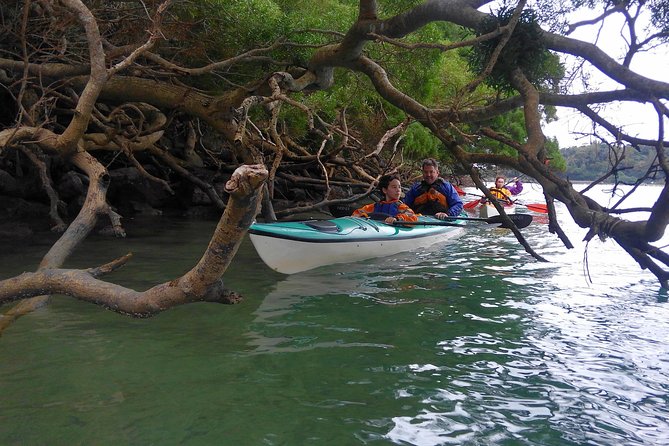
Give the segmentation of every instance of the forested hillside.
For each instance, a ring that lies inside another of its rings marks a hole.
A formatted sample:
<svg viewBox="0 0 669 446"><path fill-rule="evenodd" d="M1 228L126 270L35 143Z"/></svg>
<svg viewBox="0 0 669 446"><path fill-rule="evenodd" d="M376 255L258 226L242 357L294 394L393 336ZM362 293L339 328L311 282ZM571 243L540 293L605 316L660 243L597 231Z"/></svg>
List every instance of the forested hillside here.
<svg viewBox="0 0 669 446"><path fill-rule="evenodd" d="M612 148L602 143L564 149L559 150L566 161L566 170L565 174L571 181L590 181L600 178L612 170L613 166L617 165L615 174L610 176L606 181L621 181L627 183L633 183L647 175L651 166L656 159L656 149L646 146L641 146L639 150L629 146ZM656 174L657 180L665 177L661 171Z"/></svg>

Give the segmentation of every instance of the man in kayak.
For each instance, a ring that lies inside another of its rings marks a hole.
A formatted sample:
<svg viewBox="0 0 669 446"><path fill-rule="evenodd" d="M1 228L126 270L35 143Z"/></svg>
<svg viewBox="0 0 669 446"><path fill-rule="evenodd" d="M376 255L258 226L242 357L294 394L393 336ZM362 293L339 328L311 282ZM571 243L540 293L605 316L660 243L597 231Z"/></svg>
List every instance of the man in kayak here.
<svg viewBox="0 0 669 446"><path fill-rule="evenodd" d="M394 224L397 220L417 222L418 218L411 208L399 200L402 191L399 177L395 175L384 175L379 181L379 186L386 199L377 202L368 204L354 211L352 215L368 217L370 214L375 213L388 214L384 221L386 224Z"/></svg>
<svg viewBox="0 0 669 446"><path fill-rule="evenodd" d="M495 180L495 186L489 189L492 195L499 200L506 203L511 204L513 203L512 196L521 193L523 189L523 185L521 181L517 178L511 181L516 183L513 185L506 185L506 178L503 176L497 176ZM487 201L486 197L482 197L480 201L481 203L485 203Z"/></svg>
<svg viewBox="0 0 669 446"><path fill-rule="evenodd" d="M419 213L427 215L433 215L438 218L442 219L448 216L454 217L459 215L463 209L463 204L461 199L453 185L439 176L439 170L438 163L434 158L429 158L422 161L422 168L423 180L414 184L406 194L404 202L410 207Z"/></svg>

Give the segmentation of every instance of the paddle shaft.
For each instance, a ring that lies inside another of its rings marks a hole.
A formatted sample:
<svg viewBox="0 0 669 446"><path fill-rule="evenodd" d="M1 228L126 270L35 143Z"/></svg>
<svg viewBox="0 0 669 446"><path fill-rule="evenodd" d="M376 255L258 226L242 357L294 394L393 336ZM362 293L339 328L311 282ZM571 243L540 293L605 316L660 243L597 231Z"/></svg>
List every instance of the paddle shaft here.
<svg viewBox="0 0 669 446"><path fill-rule="evenodd" d="M487 218L467 217L447 217L448 220L459 220L480 221L485 222L489 224L497 224L504 223L504 219L501 215L497 215L492 217ZM507 214L508 219L514 222L517 226L526 223L525 227L530 224L532 220L532 216L528 214Z"/></svg>
<svg viewBox="0 0 669 446"><path fill-rule="evenodd" d="M540 203L533 203L527 204L520 202L516 200L514 204L525 207L530 210L534 212L541 213L548 213L547 205ZM478 205L479 201L478 199L465 203L463 207L466 209L472 209ZM484 198L484 195L475 194L467 192L468 195Z"/></svg>
<svg viewBox="0 0 669 446"><path fill-rule="evenodd" d="M397 220L391 226L444 226L467 227L472 227L466 225L452 222L442 221L432 222L428 222L420 221L412 222Z"/></svg>
<svg viewBox="0 0 669 446"><path fill-rule="evenodd" d="M448 220L455 220L478 221L490 224L500 224L505 228L505 219L500 215L499 215L488 218L462 217L447 217ZM527 227L533 220L532 216L528 214L508 214L507 217L519 228ZM394 224L403 225L413 225L436 226L447 226L458 225L455 223L446 221L430 222L426 222L420 221L416 222L398 221Z"/></svg>

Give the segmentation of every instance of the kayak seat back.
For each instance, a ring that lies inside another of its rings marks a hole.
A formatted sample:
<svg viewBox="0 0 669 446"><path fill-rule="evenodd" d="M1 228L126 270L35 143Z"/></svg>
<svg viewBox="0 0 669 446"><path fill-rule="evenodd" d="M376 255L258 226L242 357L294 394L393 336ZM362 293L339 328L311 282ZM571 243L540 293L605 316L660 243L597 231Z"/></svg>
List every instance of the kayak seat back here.
<svg viewBox="0 0 669 446"><path fill-rule="evenodd" d="M305 222L306 225L321 232L332 233L336 233L340 231L340 229L337 224L331 221L327 220L317 220Z"/></svg>

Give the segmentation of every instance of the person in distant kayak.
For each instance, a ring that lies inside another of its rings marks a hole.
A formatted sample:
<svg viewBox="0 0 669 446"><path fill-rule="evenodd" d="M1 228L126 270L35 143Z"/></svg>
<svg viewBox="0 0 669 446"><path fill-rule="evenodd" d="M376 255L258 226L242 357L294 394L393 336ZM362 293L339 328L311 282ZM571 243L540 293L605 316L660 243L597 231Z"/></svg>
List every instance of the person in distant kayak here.
<svg viewBox="0 0 669 446"><path fill-rule="evenodd" d="M512 182L515 182L515 185L507 185L505 176L497 176L495 180L495 186L489 189L492 195L503 203L513 204L512 196L521 193L523 189L523 184L519 179L515 178ZM487 201L486 197L482 197L480 201L481 203L485 203Z"/></svg>
<svg viewBox="0 0 669 446"><path fill-rule="evenodd" d="M352 215L368 217L371 213L379 213L388 215L384 220L385 223L392 224L399 220L415 222L418 218L411 208L399 200L402 192L400 178L395 175L384 175L379 181L379 188L384 195L385 199L377 202L368 204L354 211Z"/></svg>
<svg viewBox="0 0 669 446"><path fill-rule="evenodd" d="M439 176L439 170L438 163L434 158L429 158L422 161L422 168L423 180L414 184L406 194L404 201L407 205L419 213L429 215L433 215L438 218L442 219L448 216L454 217L459 215L463 209L463 203L457 191L453 185Z"/></svg>

